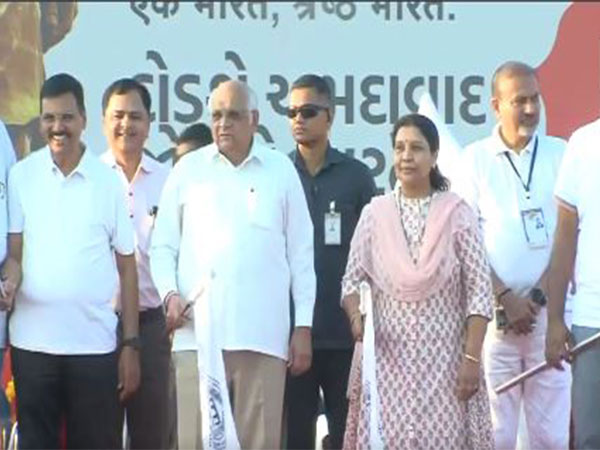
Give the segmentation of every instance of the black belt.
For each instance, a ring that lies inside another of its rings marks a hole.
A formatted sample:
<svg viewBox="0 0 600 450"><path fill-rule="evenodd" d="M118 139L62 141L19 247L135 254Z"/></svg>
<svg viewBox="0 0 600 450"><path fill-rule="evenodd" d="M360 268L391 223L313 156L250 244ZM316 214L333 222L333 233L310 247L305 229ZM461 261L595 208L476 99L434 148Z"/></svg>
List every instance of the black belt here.
<svg viewBox="0 0 600 450"><path fill-rule="evenodd" d="M144 310L139 312L139 323L142 324L156 321L160 319L164 319L165 315L164 312L164 308L162 305L157 307L149 309Z"/></svg>
<svg viewBox="0 0 600 450"><path fill-rule="evenodd" d="M139 325L144 324L152 322L159 320L166 318L165 317L164 307L162 305L157 307L139 311ZM120 322L122 319L122 312L117 310L117 315Z"/></svg>

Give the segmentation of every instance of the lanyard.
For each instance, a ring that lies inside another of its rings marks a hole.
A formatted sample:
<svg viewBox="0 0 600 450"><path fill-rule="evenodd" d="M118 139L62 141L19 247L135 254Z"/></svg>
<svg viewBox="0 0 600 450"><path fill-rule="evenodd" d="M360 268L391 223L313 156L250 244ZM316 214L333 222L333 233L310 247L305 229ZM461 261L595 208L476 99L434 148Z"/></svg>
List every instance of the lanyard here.
<svg viewBox="0 0 600 450"><path fill-rule="evenodd" d="M530 197L530 189L534 167L535 166L538 144L538 138L536 137L532 156L532 160L530 165L527 183L526 185L520 174L509 155L509 152L503 152L506 158L510 164L513 170L519 179L526 193L526 197L529 201Z"/></svg>

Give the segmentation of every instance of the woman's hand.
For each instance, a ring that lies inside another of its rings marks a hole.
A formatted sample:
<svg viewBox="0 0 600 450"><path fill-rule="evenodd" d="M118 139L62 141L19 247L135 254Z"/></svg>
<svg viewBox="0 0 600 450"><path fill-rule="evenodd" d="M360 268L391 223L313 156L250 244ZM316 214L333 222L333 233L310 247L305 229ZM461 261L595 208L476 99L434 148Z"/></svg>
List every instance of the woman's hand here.
<svg viewBox="0 0 600 450"><path fill-rule="evenodd" d="M362 342L364 331L364 322L363 317L360 311L360 297L358 293L352 293L343 298L342 302L342 306L348 318L353 338L355 342Z"/></svg>
<svg viewBox="0 0 600 450"><path fill-rule="evenodd" d="M479 388L480 380L480 370L479 363L463 357L458 373L457 387L455 392L459 400L464 401L468 400Z"/></svg>
<svg viewBox="0 0 600 450"><path fill-rule="evenodd" d="M363 317L358 309L350 318L350 325L353 338L355 342L362 342L363 338L364 330L364 322Z"/></svg>

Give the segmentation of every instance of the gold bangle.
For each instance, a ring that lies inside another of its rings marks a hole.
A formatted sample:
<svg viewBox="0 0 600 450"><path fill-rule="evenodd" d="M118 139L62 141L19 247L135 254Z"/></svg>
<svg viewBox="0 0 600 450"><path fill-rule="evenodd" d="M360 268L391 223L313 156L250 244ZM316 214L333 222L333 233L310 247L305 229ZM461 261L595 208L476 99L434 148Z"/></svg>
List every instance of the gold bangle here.
<svg viewBox="0 0 600 450"><path fill-rule="evenodd" d="M464 353L464 358L470 361L479 364L481 360L467 353Z"/></svg>

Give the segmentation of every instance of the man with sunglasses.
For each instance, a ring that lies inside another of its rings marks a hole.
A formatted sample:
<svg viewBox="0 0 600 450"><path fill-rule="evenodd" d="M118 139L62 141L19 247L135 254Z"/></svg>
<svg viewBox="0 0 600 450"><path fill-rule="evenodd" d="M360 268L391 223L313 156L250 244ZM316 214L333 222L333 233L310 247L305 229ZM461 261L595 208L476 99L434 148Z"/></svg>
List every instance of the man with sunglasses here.
<svg viewBox="0 0 600 450"><path fill-rule="evenodd" d="M329 428L329 445L333 448L341 448L344 434L347 411L346 390L354 343L348 322L340 305L341 281L346 265L350 241L362 209L376 192L375 183L366 165L341 153L330 145L329 136L334 114L334 106L330 87L321 76L309 74L300 77L292 85L287 113L296 145L296 149L291 156L303 185L314 228L315 270L317 274L317 296L313 318L313 363L310 370L303 374L289 377L286 392L287 418L287 447L291 449L306 449L315 447L315 429L318 412L319 389L323 389Z"/></svg>

